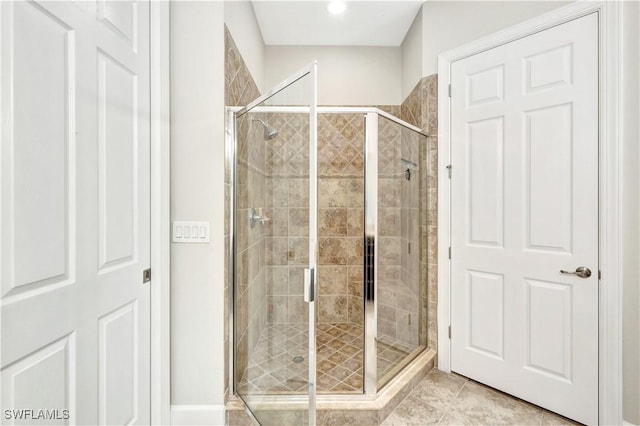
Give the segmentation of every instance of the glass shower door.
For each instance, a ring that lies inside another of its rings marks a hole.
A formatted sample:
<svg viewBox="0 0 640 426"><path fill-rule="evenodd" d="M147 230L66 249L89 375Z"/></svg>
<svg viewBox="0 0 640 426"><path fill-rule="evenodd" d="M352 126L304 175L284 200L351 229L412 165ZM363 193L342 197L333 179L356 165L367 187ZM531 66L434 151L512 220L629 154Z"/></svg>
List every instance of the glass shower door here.
<svg viewBox="0 0 640 426"><path fill-rule="evenodd" d="M378 136L376 151L378 161L376 183L377 187L376 202L377 223L376 260L376 307L377 311L376 326L377 334L376 356L377 389L386 384L427 346L427 319L426 304L419 301L427 301L427 276L422 274L426 269L427 238L426 205L426 135L381 115L377 124Z"/></svg>
<svg viewBox="0 0 640 426"><path fill-rule="evenodd" d="M315 62L297 73L266 94L236 113L235 127L234 220L234 358L235 390L261 424L290 424L315 425L316 364L315 335L315 300L317 292L316 268L317 260L317 118L316 67Z"/></svg>

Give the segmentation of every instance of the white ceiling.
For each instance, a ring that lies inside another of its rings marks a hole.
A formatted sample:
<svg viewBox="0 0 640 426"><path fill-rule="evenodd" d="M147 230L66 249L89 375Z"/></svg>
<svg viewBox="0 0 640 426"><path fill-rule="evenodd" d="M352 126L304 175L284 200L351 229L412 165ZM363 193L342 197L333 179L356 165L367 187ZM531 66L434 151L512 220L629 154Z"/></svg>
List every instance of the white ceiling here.
<svg viewBox="0 0 640 426"><path fill-rule="evenodd" d="M368 1L348 1L346 11L338 16L328 12L327 7L329 1L286 1L252 0L254 11L266 45L305 45L386 46L400 46L420 7L424 0Z"/></svg>

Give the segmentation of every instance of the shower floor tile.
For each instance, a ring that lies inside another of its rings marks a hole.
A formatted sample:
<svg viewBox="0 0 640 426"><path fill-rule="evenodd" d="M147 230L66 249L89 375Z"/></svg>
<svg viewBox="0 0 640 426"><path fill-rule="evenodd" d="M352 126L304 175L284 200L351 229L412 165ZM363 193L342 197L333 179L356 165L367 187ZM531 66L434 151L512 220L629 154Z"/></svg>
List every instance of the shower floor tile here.
<svg viewBox="0 0 640 426"><path fill-rule="evenodd" d="M269 324L264 328L248 362L248 367L239 384L240 391L246 393L270 394L306 392L308 371L308 326L304 324ZM363 393L362 356L363 336L362 327L346 323L320 323L317 328L316 344L317 354L317 387L319 393Z"/></svg>
<svg viewBox="0 0 640 426"><path fill-rule="evenodd" d="M378 355L377 356L377 374L379 379L392 370L398 363L409 355L409 352L404 351L395 346L394 346L378 341L377 348Z"/></svg>
<svg viewBox="0 0 640 426"><path fill-rule="evenodd" d="M264 329L251 354L247 369L238 386L241 393L264 394L286 394L306 392L308 371L308 326L304 324L268 324ZM317 327L316 339L317 367L317 385L318 393L363 393L363 328L357 325L348 323L320 323ZM382 377L401 359L407 354L395 348L379 342L378 355L378 377Z"/></svg>

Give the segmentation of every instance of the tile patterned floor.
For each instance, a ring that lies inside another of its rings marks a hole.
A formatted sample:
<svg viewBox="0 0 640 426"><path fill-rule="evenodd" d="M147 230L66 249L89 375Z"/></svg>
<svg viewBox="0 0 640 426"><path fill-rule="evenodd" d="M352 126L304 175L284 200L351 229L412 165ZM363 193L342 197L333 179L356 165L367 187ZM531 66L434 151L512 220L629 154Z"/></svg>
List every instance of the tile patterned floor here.
<svg viewBox="0 0 640 426"><path fill-rule="evenodd" d="M316 341L318 362L317 367L317 388L319 393L363 393L363 328L357 325L346 323L322 323L317 325L317 336Z"/></svg>
<svg viewBox="0 0 640 426"><path fill-rule="evenodd" d="M408 356L410 353L399 348L399 345L391 345L378 341L377 346L378 346L377 365L377 378L380 379L397 365L400 361Z"/></svg>
<svg viewBox="0 0 640 426"><path fill-rule="evenodd" d="M303 324L268 324L263 330L259 340L251 354L246 372L239 384L239 391L256 394L287 394L306 391L308 368L308 326ZM318 324L317 333L317 373L319 393L362 393L362 328L355 325L345 323L329 324ZM303 357L302 362L295 362L293 357Z"/></svg>
<svg viewBox="0 0 640 426"><path fill-rule="evenodd" d="M536 425L578 426L579 424L536 406L455 374L449 374L433 369L419 384L395 409L380 425L385 426L397 426L456 425ZM277 374L269 379L262 377L256 379L258 386L263 386L267 383L272 383L272 389L277 389L283 382L277 380ZM246 421L232 424L254 424L246 417ZM347 423L336 423L335 426L347 426ZM333 330L337 325L325 329ZM361 370L350 374L361 374ZM302 382L294 387L306 385Z"/></svg>
<svg viewBox="0 0 640 426"><path fill-rule="evenodd" d="M307 348L307 325L289 324L270 324L265 327L250 357L247 369L239 384L240 393L267 394L289 394L305 390L307 381L306 376L308 371ZM319 393L363 393L363 329L358 325L346 323L319 323L317 329L317 388ZM388 372L401 359L405 357L406 353L391 346L380 343L378 354L378 378ZM303 356L302 362L293 361L296 356Z"/></svg>
<svg viewBox="0 0 640 426"><path fill-rule="evenodd" d="M382 426L428 425L577 425L577 423L528 403L495 390L456 374L446 374L434 368L427 376L398 406L383 422Z"/></svg>

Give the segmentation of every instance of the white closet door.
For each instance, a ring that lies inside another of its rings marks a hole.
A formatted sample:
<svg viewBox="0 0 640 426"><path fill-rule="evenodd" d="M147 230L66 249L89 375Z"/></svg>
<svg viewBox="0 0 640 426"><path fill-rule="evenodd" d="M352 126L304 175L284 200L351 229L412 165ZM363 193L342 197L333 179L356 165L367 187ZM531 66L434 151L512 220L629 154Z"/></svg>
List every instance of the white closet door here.
<svg viewBox="0 0 640 426"><path fill-rule="evenodd" d="M452 161L452 370L581 422L595 424L598 420L598 29L597 14L592 14L456 62L451 67ZM585 278L559 271L573 272L579 267L589 268L592 276Z"/></svg>
<svg viewBox="0 0 640 426"><path fill-rule="evenodd" d="M148 424L150 420L150 284L143 284L143 271L150 266L149 6L146 1L90 2L17 2L1 2L1 111L2 115L1 206L1 364L3 409L68 410L69 419L35 421L26 419L27 424Z"/></svg>

